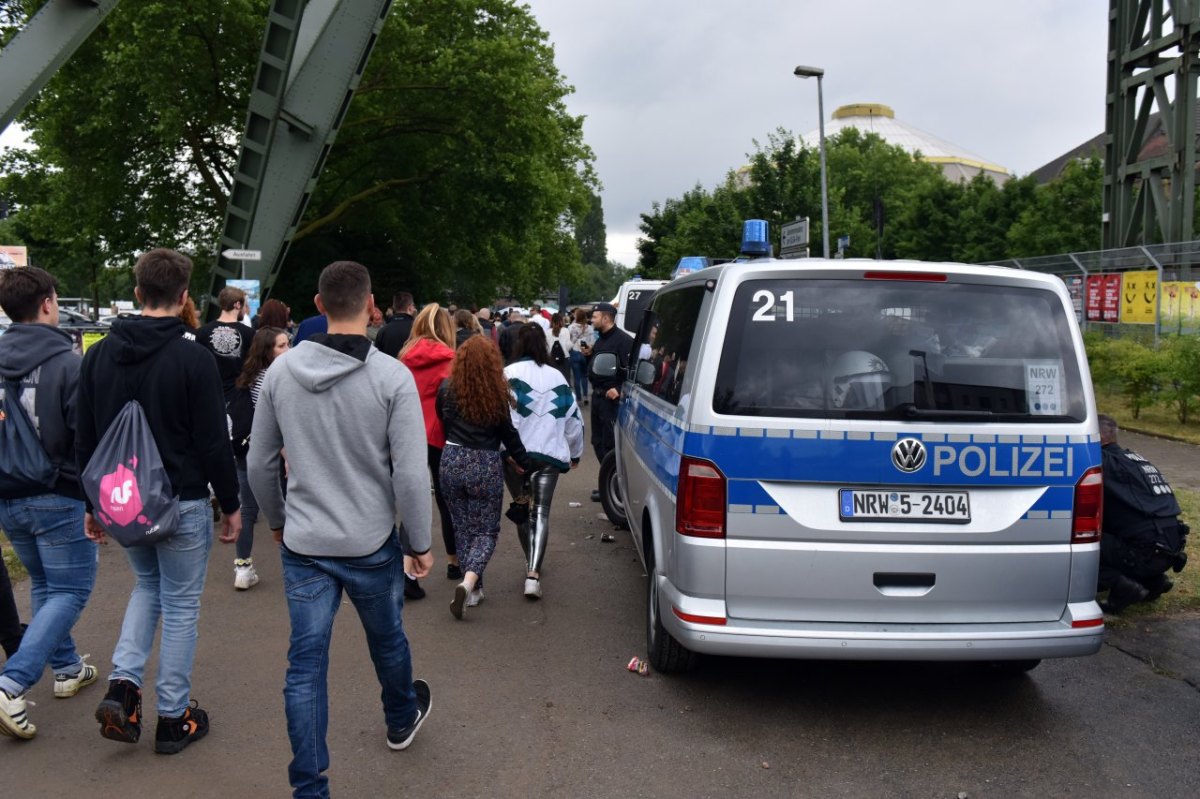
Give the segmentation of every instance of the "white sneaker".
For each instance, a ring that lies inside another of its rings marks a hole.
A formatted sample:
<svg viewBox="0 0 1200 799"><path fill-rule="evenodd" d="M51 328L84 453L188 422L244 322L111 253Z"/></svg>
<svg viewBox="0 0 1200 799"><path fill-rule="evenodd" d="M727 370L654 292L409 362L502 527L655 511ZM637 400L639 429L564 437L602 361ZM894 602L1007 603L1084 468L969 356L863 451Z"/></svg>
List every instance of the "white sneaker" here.
<svg viewBox="0 0 1200 799"><path fill-rule="evenodd" d="M527 577L524 584L524 594L526 598L534 600L542 598L542 591L539 578Z"/></svg>
<svg viewBox="0 0 1200 799"><path fill-rule="evenodd" d="M54 682L54 694L56 698L67 698L75 696L81 689L96 682L98 677L98 669L90 664L83 662L80 672L76 675L56 674ZM81 661L85 661L91 655L82 655Z"/></svg>
<svg viewBox="0 0 1200 799"><path fill-rule="evenodd" d="M26 710L27 702L24 695L11 697L4 691L0 689L0 734L21 739L32 739L36 734L37 727L28 720Z"/></svg>
<svg viewBox="0 0 1200 799"><path fill-rule="evenodd" d="M235 560L235 576L234 587L238 590L247 590L255 585L259 582L259 578L253 565L250 560Z"/></svg>
<svg viewBox="0 0 1200 799"><path fill-rule="evenodd" d="M476 588L470 592L465 603L469 607L474 607L480 604L484 598L484 594L482 588Z"/></svg>
<svg viewBox="0 0 1200 799"><path fill-rule="evenodd" d="M455 588L454 597L450 605L450 609L455 618L461 620L465 614L465 608L468 604L467 600L469 593L467 586L463 583L459 583Z"/></svg>

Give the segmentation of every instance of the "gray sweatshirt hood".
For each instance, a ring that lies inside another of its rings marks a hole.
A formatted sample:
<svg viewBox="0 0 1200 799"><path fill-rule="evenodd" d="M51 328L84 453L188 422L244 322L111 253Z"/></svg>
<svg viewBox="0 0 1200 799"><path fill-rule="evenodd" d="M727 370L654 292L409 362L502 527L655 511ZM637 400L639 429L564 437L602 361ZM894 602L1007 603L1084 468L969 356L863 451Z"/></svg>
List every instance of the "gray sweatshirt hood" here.
<svg viewBox="0 0 1200 799"><path fill-rule="evenodd" d="M10 326L0 339L0 377L7 379L14 379L25 376L52 357L72 350L73 342L70 334L56 327L44 324L26 323L18 323Z"/></svg>
<svg viewBox="0 0 1200 799"><path fill-rule="evenodd" d="M276 360L272 368L284 367L303 389L311 393L321 393L328 390L353 373L365 368L366 362L346 353L310 340L305 340ZM372 350L366 357L381 355L376 351Z"/></svg>

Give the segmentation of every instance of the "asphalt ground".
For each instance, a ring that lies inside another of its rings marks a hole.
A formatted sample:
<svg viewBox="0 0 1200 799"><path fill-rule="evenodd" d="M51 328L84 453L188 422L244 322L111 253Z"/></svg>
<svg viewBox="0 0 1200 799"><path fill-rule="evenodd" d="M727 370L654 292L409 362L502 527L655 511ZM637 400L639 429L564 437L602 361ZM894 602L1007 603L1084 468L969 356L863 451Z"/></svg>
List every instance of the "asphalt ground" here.
<svg viewBox="0 0 1200 799"><path fill-rule="evenodd" d="M458 623L447 610L453 588L440 558L424 583L430 595L404 609L417 674L433 686L433 712L408 752L388 751L373 671L352 605L344 604L335 628L330 667L330 785L337 796L505 797L1080 796L1150 797L1200 795L1200 691L1196 618L1142 619L1134 629L1113 631L1097 656L1046 662L1023 678L996 681L969 665L707 659L686 676L638 675L625 670L630 657L644 655L644 577L627 532L604 544L601 534L614 531L588 497L599 470L589 453L582 467L559 481L540 603L522 598L523 563L512 525L505 522L498 551L487 573L486 601ZM101 739L93 714L103 681L68 700L54 700L49 674L30 693L38 736L29 743L0 738L4 797L143 796L206 797L287 797L286 765L290 757L282 705L288 626L277 554L260 524L255 559L263 581L248 593L232 589L233 547L215 544L201 616L193 693L213 721L209 736L176 756L154 755L152 722L134 746ZM74 633L106 677L132 579L119 546L103 547L97 588ZM1158 450L1127 433L1124 439L1182 484ZM150 661L144 704L152 721L154 660ZM19 604L28 613L28 582L17 586Z"/></svg>

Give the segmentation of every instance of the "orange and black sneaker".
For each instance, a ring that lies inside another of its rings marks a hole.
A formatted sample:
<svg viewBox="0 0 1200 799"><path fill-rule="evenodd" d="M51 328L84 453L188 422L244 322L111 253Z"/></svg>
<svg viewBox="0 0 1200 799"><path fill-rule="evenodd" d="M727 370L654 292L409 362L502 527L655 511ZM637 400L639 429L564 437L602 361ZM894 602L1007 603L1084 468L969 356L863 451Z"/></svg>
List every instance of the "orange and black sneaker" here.
<svg viewBox="0 0 1200 799"><path fill-rule="evenodd" d="M180 752L191 743L204 737L209 729L209 721L206 711L198 707L198 703L193 699L188 709L179 717L159 716L156 732L155 751L162 754L174 754Z"/></svg>
<svg viewBox="0 0 1200 799"><path fill-rule="evenodd" d="M140 739L141 725L141 689L130 681L122 679L110 681L107 693L97 708L95 716L101 726L100 734L107 739L128 743L135 743Z"/></svg>

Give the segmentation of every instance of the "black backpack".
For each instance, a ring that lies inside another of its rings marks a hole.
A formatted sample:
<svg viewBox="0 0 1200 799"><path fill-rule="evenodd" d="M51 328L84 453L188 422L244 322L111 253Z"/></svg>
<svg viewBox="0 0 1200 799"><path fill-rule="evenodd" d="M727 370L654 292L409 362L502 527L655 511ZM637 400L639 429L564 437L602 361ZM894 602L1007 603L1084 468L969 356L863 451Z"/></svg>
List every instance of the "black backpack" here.
<svg viewBox="0 0 1200 799"><path fill-rule="evenodd" d="M550 356L552 363L556 366L560 367L567 362L567 356L563 349L560 341L554 340L550 349Z"/></svg>
<svg viewBox="0 0 1200 799"><path fill-rule="evenodd" d="M236 388L227 406L227 413L230 419L230 435L234 456L239 459L245 459L248 453L255 408L251 391L247 388Z"/></svg>
<svg viewBox="0 0 1200 799"><path fill-rule="evenodd" d="M45 451L32 421L20 400L22 388L19 380L4 380L4 400L0 406L0 498L11 499L38 495L52 491L57 480L58 472Z"/></svg>

